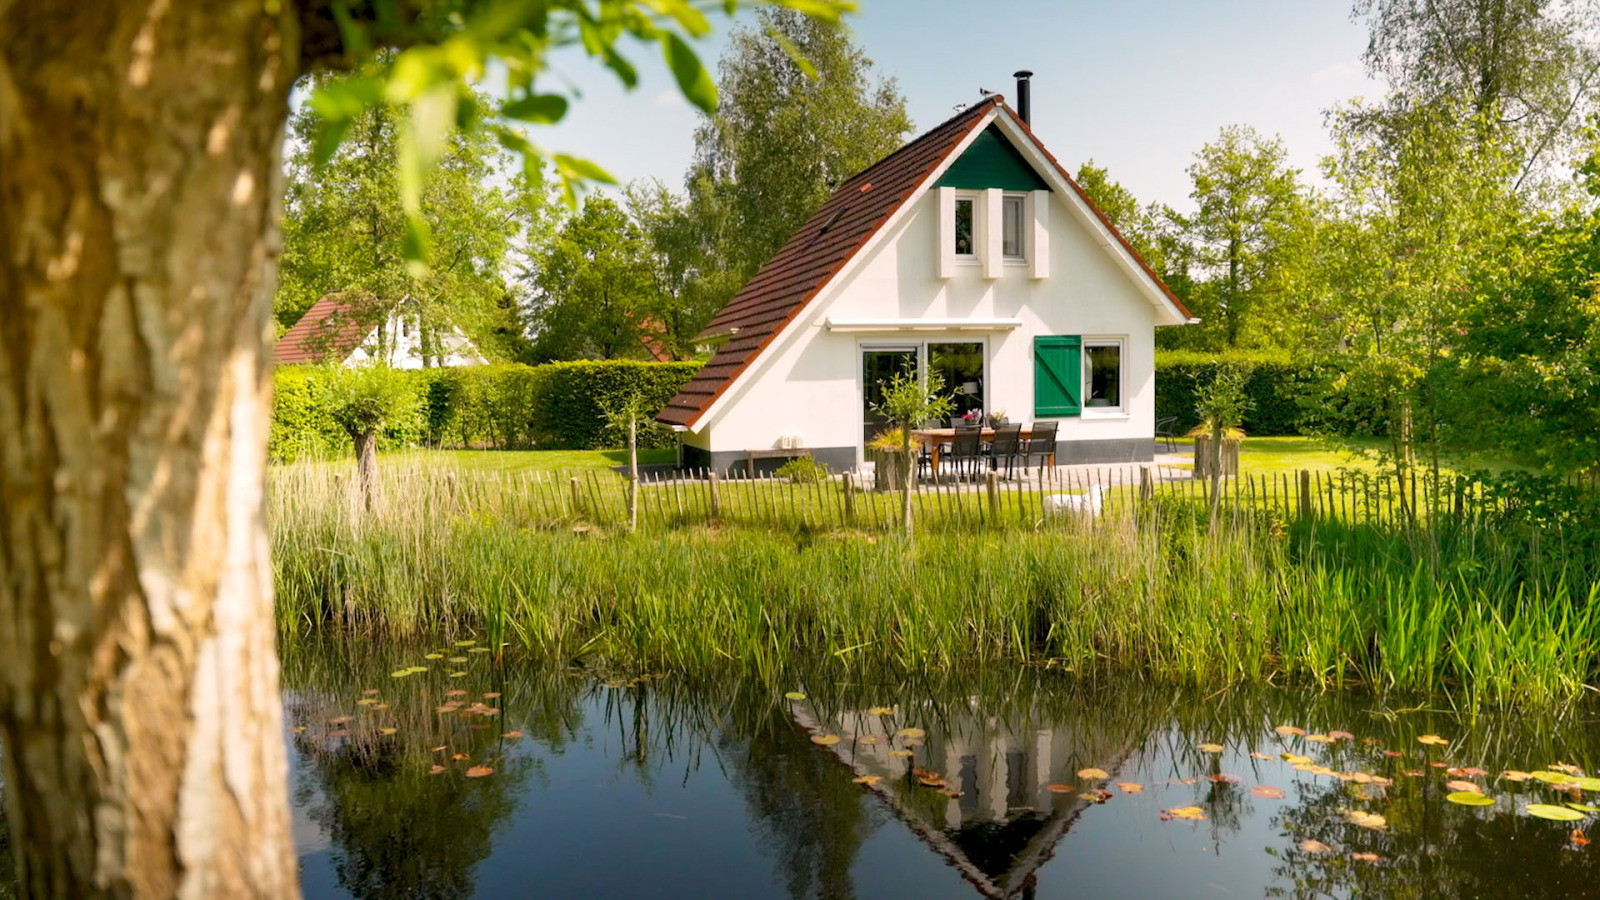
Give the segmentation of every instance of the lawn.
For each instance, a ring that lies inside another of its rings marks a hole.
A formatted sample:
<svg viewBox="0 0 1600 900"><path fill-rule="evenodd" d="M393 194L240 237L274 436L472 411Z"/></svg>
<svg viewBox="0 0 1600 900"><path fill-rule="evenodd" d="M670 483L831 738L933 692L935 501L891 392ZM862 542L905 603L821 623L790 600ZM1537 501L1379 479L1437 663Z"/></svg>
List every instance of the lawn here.
<svg viewBox="0 0 1600 900"><path fill-rule="evenodd" d="M420 450L382 454L383 461L396 464L452 464L473 470L519 473L532 472L604 470L628 464L626 449L602 450L548 450L544 451L494 450ZM639 452L639 465L668 464L676 462L676 450L672 448L659 449L644 449Z"/></svg>
<svg viewBox="0 0 1600 900"><path fill-rule="evenodd" d="M1388 442L1378 439L1341 439L1336 441L1313 437L1285 436L1281 437L1246 437L1241 448L1240 469L1248 475L1268 475L1293 474L1301 470L1332 472L1345 468L1368 472L1377 472L1379 454L1389 449ZM1450 472L1497 471L1516 467L1504 459L1452 451L1441 459L1442 468ZM1180 437L1177 450L1186 465L1192 465L1192 440ZM1418 463L1426 467L1427 460L1419 456Z"/></svg>

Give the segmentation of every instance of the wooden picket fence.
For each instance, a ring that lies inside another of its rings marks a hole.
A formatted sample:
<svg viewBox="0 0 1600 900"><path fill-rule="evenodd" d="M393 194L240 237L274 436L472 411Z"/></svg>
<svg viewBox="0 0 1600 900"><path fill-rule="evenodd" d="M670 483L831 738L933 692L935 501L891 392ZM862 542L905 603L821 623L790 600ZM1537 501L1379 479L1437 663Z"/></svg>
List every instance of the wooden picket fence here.
<svg viewBox="0 0 1600 900"><path fill-rule="evenodd" d="M1184 503L1209 508L1210 481L1190 477L1188 470L1151 465L1032 470L1022 477L1006 479L991 473L982 479L918 484L913 495L915 518L920 528L1033 528L1135 514L1155 503ZM641 530L700 525L753 525L789 529L893 531L902 521L900 493L873 491L856 475L835 476L808 483L770 476L677 471L641 475L638 487L638 522ZM1353 525L1432 525L1442 519L1475 519L1501 511L1509 501L1475 477L1449 476L1436 483L1420 477L1406 480L1360 471L1303 471L1293 474L1235 476L1221 480L1218 508L1234 521L1253 516L1286 522L1298 519L1336 521ZM444 477L444 489L424 514L488 515L503 521L534 527L556 525L618 527L627 523L628 479L608 471L588 470L574 473L453 472ZM1050 511L1051 496L1078 495L1069 511ZM439 473L412 472L437 487ZM1086 500L1092 493L1102 496L1098 505Z"/></svg>

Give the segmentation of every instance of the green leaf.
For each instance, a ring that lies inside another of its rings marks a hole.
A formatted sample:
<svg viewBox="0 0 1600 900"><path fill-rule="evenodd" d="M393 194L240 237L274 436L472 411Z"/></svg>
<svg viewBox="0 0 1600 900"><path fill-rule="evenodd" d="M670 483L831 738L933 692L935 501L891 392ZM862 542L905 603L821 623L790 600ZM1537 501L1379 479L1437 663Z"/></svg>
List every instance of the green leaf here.
<svg viewBox="0 0 1600 900"><path fill-rule="evenodd" d="M713 112L717 105L717 89L715 83L695 53L682 38L673 33L668 33L663 43L665 57L684 96L697 107L707 113Z"/></svg>
<svg viewBox="0 0 1600 900"><path fill-rule="evenodd" d="M593 162L563 154L556 154L552 159L563 174L578 180L598 182L608 184L616 184L616 179L605 170Z"/></svg>
<svg viewBox="0 0 1600 900"><path fill-rule="evenodd" d="M501 110L502 115L510 118L542 124L552 124L562 119L568 108L567 98L553 94L539 94L524 97L507 103Z"/></svg>
<svg viewBox="0 0 1600 900"><path fill-rule="evenodd" d="M805 700L807 695L802 692L796 691L786 692L784 696L789 700L798 701Z"/></svg>
<svg viewBox="0 0 1600 900"><path fill-rule="evenodd" d="M412 275L419 278L426 276L428 269L426 262L431 241L427 224L420 215L407 215L406 226L402 244L404 258Z"/></svg>
<svg viewBox="0 0 1600 900"><path fill-rule="evenodd" d="M354 122L353 118L343 118L339 119L324 119L317 133L313 147L313 160L315 165L319 167L329 162L334 156L340 144Z"/></svg>
<svg viewBox="0 0 1600 900"><path fill-rule="evenodd" d="M1470 791L1459 791L1447 795L1446 800L1452 803L1469 806L1493 806L1495 801L1491 798L1479 793Z"/></svg>
<svg viewBox="0 0 1600 900"><path fill-rule="evenodd" d="M1584 814L1562 806L1543 804L1530 804L1524 808L1528 815L1539 818L1563 822L1580 821L1586 818Z"/></svg>

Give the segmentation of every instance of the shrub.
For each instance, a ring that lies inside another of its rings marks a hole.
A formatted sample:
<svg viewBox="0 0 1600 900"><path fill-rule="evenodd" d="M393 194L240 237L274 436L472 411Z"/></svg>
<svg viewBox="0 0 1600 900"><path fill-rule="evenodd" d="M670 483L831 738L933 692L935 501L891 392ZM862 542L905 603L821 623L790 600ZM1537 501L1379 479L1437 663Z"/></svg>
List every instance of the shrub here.
<svg viewBox="0 0 1600 900"><path fill-rule="evenodd" d="M812 456L807 455L798 457L784 464L775 471L775 475L786 479L795 484L812 484L820 482L828 478L830 471L827 465L819 462Z"/></svg>
<svg viewBox="0 0 1600 900"><path fill-rule="evenodd" d="M516 364L416 370L398 373L418 398L419 413L402 428L389 428L379 441L383 447L422 442L434 445L510 448L595 449L624 445L626 427L612 423L605 413L637 395L647 418L652 418L698 369L699 363L647 363L627 361L595 361L546 364L534 367ZM329 414L326 370L309 365L277 368L271 450L274 461L348 452L348 438ZM670 447L673 436L662 429L645 428L640 430L640 447Z"/></svg>
<svg viewBox="0 0 1600 900"><path fill-rule="evenodd" d="M621 409L630 396L637 395L648 416L653 417L698 370L700 363L655 363L624 361L583 361L546 364L535 368L537 380L531 402L532 439L539 446L579 449L594 449L623 446L626 442L625 427L608 421L606 410ZM640 447L671 445L670 434L640 432Z"/></svg>

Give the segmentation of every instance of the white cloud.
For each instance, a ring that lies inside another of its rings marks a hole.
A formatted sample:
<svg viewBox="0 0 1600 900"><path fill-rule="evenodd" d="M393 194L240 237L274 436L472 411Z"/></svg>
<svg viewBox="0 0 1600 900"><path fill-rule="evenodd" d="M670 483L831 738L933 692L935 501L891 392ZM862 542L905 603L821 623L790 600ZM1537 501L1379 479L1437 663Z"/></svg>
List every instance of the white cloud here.
<svg viewBox="0 0 1600 900"><path fill-rule="evenodd" d="M1313 73L1311 77L1312 84L1320 86L1362 77L1364 73L1364 66L1359 60L1351 60L1331 64L1320 69Z"/></svg>

